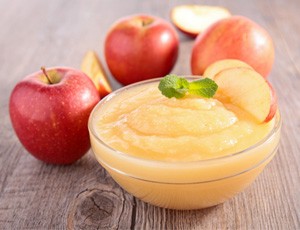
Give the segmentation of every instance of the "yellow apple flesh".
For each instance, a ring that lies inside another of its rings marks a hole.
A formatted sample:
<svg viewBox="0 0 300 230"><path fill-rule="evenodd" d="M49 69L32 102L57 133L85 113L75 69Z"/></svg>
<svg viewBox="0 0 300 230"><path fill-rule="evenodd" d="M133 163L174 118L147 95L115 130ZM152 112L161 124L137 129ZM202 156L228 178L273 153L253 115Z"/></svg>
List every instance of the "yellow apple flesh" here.
<svg viewBox="0 0 300 230"><path fill-rule="evenodd" d="M89 76L95 85L98 91L101 98L105 97L107 95L112 92L112 88L110 85L106 74L98 56L94 51L88 51L85 55L82 61L81 68L82 71L88 76Z"/></svg>

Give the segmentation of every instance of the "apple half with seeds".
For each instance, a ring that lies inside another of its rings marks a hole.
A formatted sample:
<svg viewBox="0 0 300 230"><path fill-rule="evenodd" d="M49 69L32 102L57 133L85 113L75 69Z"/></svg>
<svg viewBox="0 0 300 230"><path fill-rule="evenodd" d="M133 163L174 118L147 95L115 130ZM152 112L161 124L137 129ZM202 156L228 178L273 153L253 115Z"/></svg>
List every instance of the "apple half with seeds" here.
<svg viewBox="0 0 300 230"><path fill-rule="evenodd" d="M275 92L269 82L260 75L260 74L253 70L248 68L241 67L237 68L226 69L217 74L213 79L218 85L218 90L216 96L218 98L222 101L226 100L225 102L235 105L241 108L250 114L260 123L269 121L273 118L276 113L277 109L277 100Z"/></svg>
<svg viewBox="0 0 300 230"><path fill-rule="evenodd" d="M223 7L214 6L196 5L180 5L174 7L171 11L171 19L175 26L180 30L186 34L192 37L196 37L197 35L201 33L214 23L219 20L230 17L231 13L227 9Z"/></svg>
<svg viewBox="0 0 300 230"><path fill-rule="evenodd" d="M239 67L248 68L253 70L253 68L251 66L244 62L240 60L236 59L223 59L213 63L206 68L203 74L203 77L213 79L215 75L216 75L220 72L226 69L234 68Z"/></svg>
<svg viewBox="0 0 300 230"><path fill-rule="evenodd" d="M88 51L85 55L82 61L81 66L81 70L88 76L89 76L95 85L98 91L101 98L105 97L107 95L112 92L112 88L110 84L109 83L108 79L103 67L97 54L93 51Z"/></svg>

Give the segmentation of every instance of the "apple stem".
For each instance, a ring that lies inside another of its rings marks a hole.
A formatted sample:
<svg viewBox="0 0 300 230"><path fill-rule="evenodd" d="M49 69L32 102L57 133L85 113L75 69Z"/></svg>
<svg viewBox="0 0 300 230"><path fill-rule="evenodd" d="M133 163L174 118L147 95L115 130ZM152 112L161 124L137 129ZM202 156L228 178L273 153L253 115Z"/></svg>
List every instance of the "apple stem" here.
<svg viewBox="0 0 300 230"><path fill-rule="evenodd" d="M147 25L147 21L146 23L143 19L142 24L143 27Z"/></svg>
<svg viewBox="0 0 300 230"><path fill-rule="evenodd" d="M151 19L148 18L146 18L142 20L142 26L144 27L150 25L153 21L153 19L149 18Z"/></svg>
<svg viewBox="0 0 300 230"><path fill-rule="evenodd" d="M53 83L48 75L45 67L43 66L42 65L41 70L42 70L44 75L45 75L47 79L50 84L54 84Z"/></svg>

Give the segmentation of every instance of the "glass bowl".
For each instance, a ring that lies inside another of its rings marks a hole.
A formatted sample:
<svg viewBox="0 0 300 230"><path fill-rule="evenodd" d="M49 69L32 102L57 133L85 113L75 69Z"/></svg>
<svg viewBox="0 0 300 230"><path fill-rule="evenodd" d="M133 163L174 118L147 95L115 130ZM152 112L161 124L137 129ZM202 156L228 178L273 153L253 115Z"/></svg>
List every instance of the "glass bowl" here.
<svg viewBox="0 0 300 230"><path fill-rule="evenodd" d="M95 117L101 115L101 110L102 106L110 103L111 99L128 90L140 85L161 80L159 79L152 79L133 84L122 88L112 93L100 101L93 110L90 116L88 125L90 136L92 149L97 160L120 186L129 193L138 198L153 205L166 208L186 210L206 208L222 203L242 191L253 182L275 155L277 151L280 137L281 121L281 117L279 111L276 112L274 126L267 136L255 144L242 151L233 154L211 159L188 162L171 162L152 160L137 157L123 153L109 146L101 140L93 126Z"/></svg>

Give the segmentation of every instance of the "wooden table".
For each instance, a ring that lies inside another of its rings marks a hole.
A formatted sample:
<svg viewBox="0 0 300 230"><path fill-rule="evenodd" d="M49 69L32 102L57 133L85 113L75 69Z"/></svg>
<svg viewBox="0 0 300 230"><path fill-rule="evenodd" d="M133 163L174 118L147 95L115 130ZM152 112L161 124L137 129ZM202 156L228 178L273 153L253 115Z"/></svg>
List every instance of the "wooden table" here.
<svg viewBox="0 0 300 230"><path fill-rule="evenodd" d="M277 155L256 181L244 192L221 205L203 210L191 211L179 211L163 209L149 205L133 197L121 189L95 160L91 151L75 164L68 166L58 166L45 164L37 160L27 153L18 140L13 131L8 112L8 100L14 85L26 75L37 70L43 65L50 66L63 65L79 68L82 57L87 50L95 49L103 61L103 44L106 32L115 20L126 15L143 12L156 15L170 20L169 15L170 9L175 5L182 4L186 1L162 1L114 0L64 1L60 0L42 1L35 0L21 1L0 0L0 81L0 202L0 229L160 229L300 229L300 92L300 21L299 16L300 0L274 0L234 1L227 0L201 1L202 3L222 5L230 9L231 13L248 16L268 30L274 40L276 51L276 59L270 78L277 92L283 120L282 137ZM190 74L189 60L193 41L180 33L180 51L179 58L173 72L180 74ZM109 76L115 89L121 86Z"/></svg>

